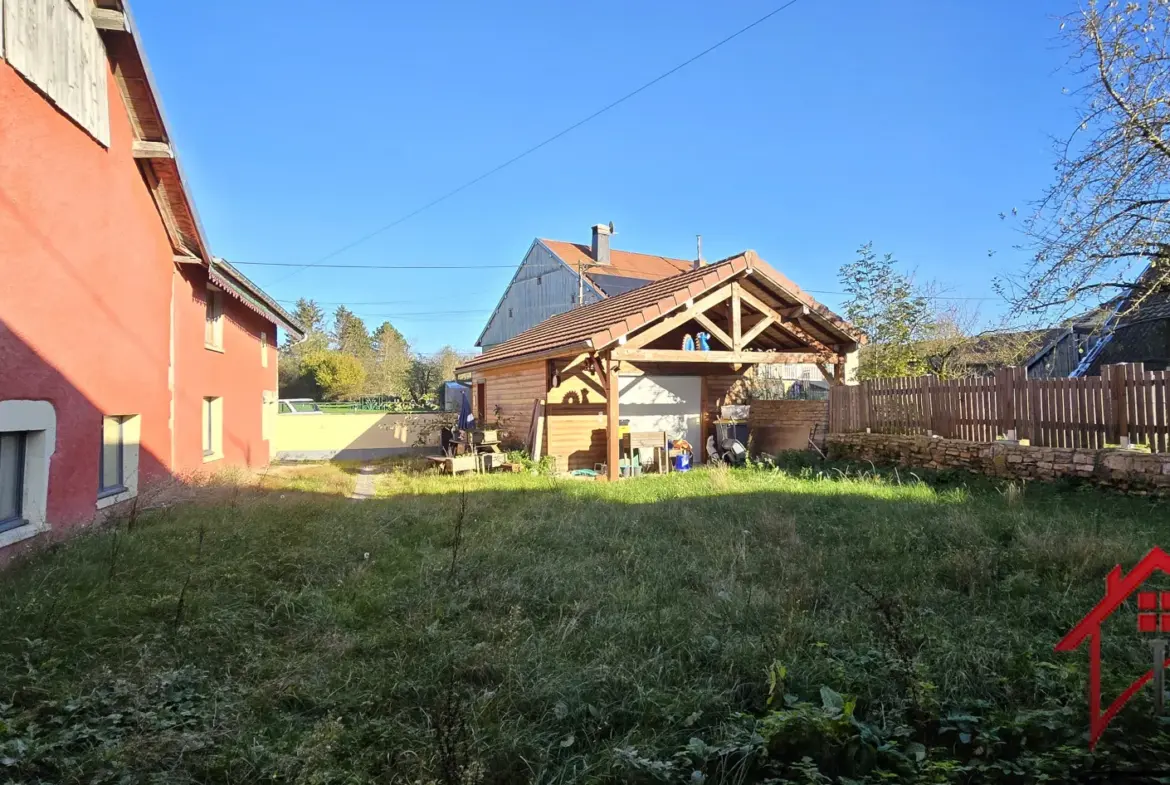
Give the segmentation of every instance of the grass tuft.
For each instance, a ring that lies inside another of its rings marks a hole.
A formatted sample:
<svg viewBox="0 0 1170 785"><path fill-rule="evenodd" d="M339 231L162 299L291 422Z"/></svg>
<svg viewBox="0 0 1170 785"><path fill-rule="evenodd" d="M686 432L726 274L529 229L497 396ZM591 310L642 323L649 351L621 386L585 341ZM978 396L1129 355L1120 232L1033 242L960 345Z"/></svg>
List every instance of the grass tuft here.
<svg viewBox="0 0 1170 785"><path fill-rule="evenodd" d="M0 779L72 783L113 781L499 783L759 781L765 747L788 779L873 775L896 748L910 761L954 755L965 767L980 756L946 734L972 734L958 717L1064 711L1061 728L1086 726L1084 657L1053 654L1052 646L1101 596L1104 575L1115 563L1131 564L1164 537L1170 517L1159 502L1093 493L1064 494L1033 485L1025 493L856 467L716 469L605 484L522 474L447 478L389 462L380 468L377 499L352 503L353 466L277 467L237 489L159 512L140 512L134 526L92 532L13 564L0 579ZM889 741L874 763L826 763L825 750L861 726ZM1144 665L1146 652L1119 644L1109 650L1118 675Z"/></svg>

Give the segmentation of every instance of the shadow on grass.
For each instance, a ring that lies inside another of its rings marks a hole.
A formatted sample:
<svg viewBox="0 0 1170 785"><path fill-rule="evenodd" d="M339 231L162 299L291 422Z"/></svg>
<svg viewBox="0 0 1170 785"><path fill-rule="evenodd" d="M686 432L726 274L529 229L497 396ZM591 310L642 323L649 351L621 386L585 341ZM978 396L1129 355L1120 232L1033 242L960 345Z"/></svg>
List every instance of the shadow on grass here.
<svg viewBox="0 0 1170 785"><path fill-rule="evenodd" d="M609 484L520 476L435 477L390 470L379 477L381 497L360 504L316 491L257 488L144 516L137 526L97 532L24 560L5 575L0 600L0 682L6 686L0 717L21 745L10 775L19 780L89 781L111 771L141 775L166 770L173 781L376 779L503 782L638 781L628 750L649 761L668 761L694 737L712 745L734 741L735 713L766 711L771 665L785 665L784 692L815 697L823 684L858 698L858 715L931 740L949 706L1017 711L1083 704L1084 675L1050 648L1100 595L1101 578L1116 563L1136 560L1165 528L1166 514L1138 501L1037 493L1010 501L996 492L766 472L707 471ZM1116 648L1118 662L1144 665L1142 653Z"/></svg>

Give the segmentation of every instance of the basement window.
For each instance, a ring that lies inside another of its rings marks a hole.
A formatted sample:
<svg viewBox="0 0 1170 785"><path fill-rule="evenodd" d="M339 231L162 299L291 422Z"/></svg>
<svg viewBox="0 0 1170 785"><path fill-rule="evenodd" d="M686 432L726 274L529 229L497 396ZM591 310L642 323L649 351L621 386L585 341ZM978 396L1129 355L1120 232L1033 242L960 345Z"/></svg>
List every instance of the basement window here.
<svg viewBox="0 0 1170 785"><path fill-rule="evenodd" d="M55 449L56 435L56 414L51 402L30 400L0 400L0 549L49 530L46 516L50 461Z"/></svg>
<svg viewBox="0 0 1170 785"><path fill-rule="evenodd" d="M99 480L97 508L101 509L133 498L137 495L140 431L140 418L136 415L103 416L102 429L102 442L99 460Z"/></svg>
<svg viewBox="0 0 1170 785"><path fill-rule="evenodd" d="M0 532L26 524L23 513L24 489L24 470L27 432L8 432L0 434Z"/></svg>

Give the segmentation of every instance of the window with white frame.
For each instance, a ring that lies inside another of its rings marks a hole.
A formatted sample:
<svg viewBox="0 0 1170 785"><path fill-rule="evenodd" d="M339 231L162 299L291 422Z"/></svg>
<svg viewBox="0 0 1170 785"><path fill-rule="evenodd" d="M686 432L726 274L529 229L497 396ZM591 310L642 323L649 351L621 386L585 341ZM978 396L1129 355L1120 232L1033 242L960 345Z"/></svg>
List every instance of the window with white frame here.
<svg viewBox="0 0 1170 785"><path fill-rule="evenodd" d="M27 432L0 433L0 531L4 531L25 525L24 510L24 471L26 450Z"/></svg>
<svg viewBox="0 0 1170 785"><path fill-rule="evenodd" d="M203 408L202 419L202 445L204 461L207 462L217 460L223 457L222 448L222 420L223 414L222 397L204 397L202 404Z"/></svg>
<svg viewBox="0 0 1170 785"><path fill-rule="evenodd" d="M0 549L46 531L49 527L47 517L50 462L56 446L56 412L51 402L35 400L0 400Z"/></svg>
<svg viewBox="0 0 1170 785"><path fill-rule="evenodd" d="M138 494L138 468L140 433L140 417L136 415L116 415L102 417L102 441L99 462L99 482L97 500L98 510L131 499Z"/></svg>
<svg viewBox="0 0 1170 785"><path fill-rule="evenodd" d="M102 431L102 445L99 464L99 497L113 495L125 491L125 471L124 416L108 416L103 418Z"/></svg>
<svg viewBox="0 0 1170 785"><path fill-rule="evenodd" d="M209 285L206 293L205 308L205 348L223 352L223 293L220 289Z"/></svg>

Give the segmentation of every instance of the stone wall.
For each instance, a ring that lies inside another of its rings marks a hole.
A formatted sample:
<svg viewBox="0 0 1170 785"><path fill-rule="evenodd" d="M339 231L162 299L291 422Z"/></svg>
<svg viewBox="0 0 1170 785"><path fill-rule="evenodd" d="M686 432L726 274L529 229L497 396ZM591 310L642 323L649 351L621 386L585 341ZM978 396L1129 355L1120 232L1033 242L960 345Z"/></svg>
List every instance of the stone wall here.
<svg viewBox="0 0 1170 785"><path fill-rule="evenodd" d="M824 435L827 431L828 417L828 402L811 400L753 400L750 405L749 423L752 451L757 454L762 453L774 454L779 451L791 449L808 449L808 440L814 426L821 425L817 432L817 441L823 445Z"/></svg>
<svg viewBox="0 0 1170 785"><path fill-rule="evenodd" d="M1132 450L1112 449L1100 450L1023 446L1008 442L980 443L934 437L855 433L828 435L829 458L867 461L933 469L964 469L994 477L1050 481L1066 477L1076 477L1098 485L1116 488L1136 493L1170 494L1170 454L1153 454Z"/></svg>

